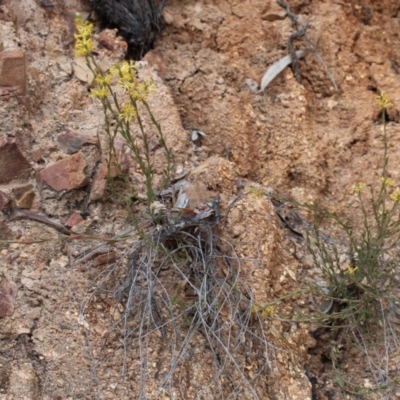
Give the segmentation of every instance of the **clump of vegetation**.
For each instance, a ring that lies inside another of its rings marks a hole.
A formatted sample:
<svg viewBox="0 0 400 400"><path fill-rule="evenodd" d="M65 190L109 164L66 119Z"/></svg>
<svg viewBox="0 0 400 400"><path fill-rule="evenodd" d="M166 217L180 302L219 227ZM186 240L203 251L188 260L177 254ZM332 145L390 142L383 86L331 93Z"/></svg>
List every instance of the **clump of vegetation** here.
<svg viewBox="0 0 400 400"><path fill-rule="evenodd" d="M100 68L93 54L93 43L92 36L93 24L83 20L82 16L77 15L75 20L77 29L75 47L76 55L85 57L87 65L95 76L95 87L91 89L91 95L100 101L103 108L105 120L105 131L107 135L109 144L109 155L107 159L109 183L112 188L114 181L110 177L111 167L117 168L124 184L124 189L128 191L124 198L128 206L134 194L134 189L130 183L128 178L124 175L116 154L115 141L118 134L124 139L134 158L145 178L145 185L148 213L152 215L151 205L155 199L154 177L150 152L149 137L145 129L142 115L146 111L158 133L160 143L164 150L166 162L164 186L168 185L171 177L172 163L172 150L168 147L160 125L154 116L147 101L149 94L155 90L151 80L140 82L137 77L138 65L134 62L125 61L116 65L106 72ZM141 143L133 136L131 128L134 123L138 124L141 134ZM112 84L117 83L117 88ZM114 193L119 193L115 189Z"/></svg>
<svg viewBox="0 0 400 400"><path fill-rule="evenodd" d="M161 127L154 117L146 100L153 87L150 81L137 82L137 64L123 61L106 72L102 71L93 56L92 25L78 16L76 20L77 29L75 49L77 55L85 57L88 66L95 75L96 84L90 93L102 103L105 119L105 130L109 141L110 153L108 160L109 171L116 164L115 138L119 135L124 138L145 178L147 212L154 218L145 228L136 225L139 238L129 251L127 270L115 264L100 274L100 282L96 287L99 293L110 293L123 311L120 318L116 317L112 329L121 328L124 351L123 374L127 377L131 360L140 357L140 364L135 373L135 379L139 382L140 392L132 396L143 399L166 390L173 399L179 393L184 398L191 398L192 380L197 380L196 367L204 366L206 356L209 368L204 371L205 388L220 398L236 397L245 391L255 399L264 398L258 387L269 368L270 345L267 340L262 316L269 315L271 310L259 310L254 305L254 294L250 286L252 270L243 267L231 244L224 242L215 232L215 226L219 224L219 196L196 212L172 214L163 203L157 215L153 214L156 197L148 138L141 115L144 110L158 131L160 141L165 151L165 185L169 184L172 159L171 151L167 146ZM137 123L141 134L141 147L131 133L132 123ZM118 86L118 92L112 87L115 80ZM131 184L128 177L125 181L127 189ZM160 344L159 355L153 349Z"/></svg>
<svg viewBox="0 0 400 400"><path fill-rule="evenodd" d="M399 343L389 315L400 317L399 301L400 273L400 190L390 178L386 113L386 109L392 105L385 93L381 93L377 98L382 115L384 154L383 168L378 187L370 187L368 193L366 184L362 182L355 183L352 187L353 194L357 196L362 224L354 227L337 214L322 208L316 203L304 206L314 214L314 229L309 231L307 237L307 246L312 256L313 261L321 273L321 283L311 286L311 291L315 297L320 299L320 306L312 319L319 327L326 327L341 333L338 337L353 341L364 354L376 383L355 382L348 378L340 362L340 339L333 347L330 355L337 381L346 391L354 394L367 391L385 389L399 379L389 371L390 351L399 351ZM326 240L320 232L319 223L323 219L336 223L346 238L348 255L345 263L337 245Z"/></svg>

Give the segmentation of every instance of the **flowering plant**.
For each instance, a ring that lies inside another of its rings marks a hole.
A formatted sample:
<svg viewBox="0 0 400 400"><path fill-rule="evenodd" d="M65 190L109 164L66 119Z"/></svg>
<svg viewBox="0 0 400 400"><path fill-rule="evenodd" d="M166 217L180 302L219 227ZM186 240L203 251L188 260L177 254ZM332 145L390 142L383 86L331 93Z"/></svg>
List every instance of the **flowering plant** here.
<svg viewBox="0 0 400 400"><path fill-rule="evenodd" d="M114 184L109 175L112 166L120 167L116 160L115 140L118 134L124 138L134 158L145 177L145 181L148 213L152 214L150 206L155 198L153 183L153 174L148 135L144 127L142 113L147 111L150 120L157 130L160 142L164 150L166 158L165 179L164 186L169 183L172 164L172 153L167 144L160 125L156 120L147 101L150 94L156 90L151 80L139 81L137 76L138 70L138 64L132 61L125 61L116 64L106 72L101 69L93 55L93 42L92 38L93 24L83 20L81 15L77 14L75 20L77 31L75 35L75 54L80 57L85 57L87 65L94 75L95 86L91 90L91 96L101 102L105 118L105 130L108 137L110 154L107 160L109 183ZM134 137L131 128L132 123L137 123L140 129L144 153ZM124 197L128 203L133 196L129 195ZM132 187L126 181L126 187ZM115 85L123 90L117 90Z"/></svg>

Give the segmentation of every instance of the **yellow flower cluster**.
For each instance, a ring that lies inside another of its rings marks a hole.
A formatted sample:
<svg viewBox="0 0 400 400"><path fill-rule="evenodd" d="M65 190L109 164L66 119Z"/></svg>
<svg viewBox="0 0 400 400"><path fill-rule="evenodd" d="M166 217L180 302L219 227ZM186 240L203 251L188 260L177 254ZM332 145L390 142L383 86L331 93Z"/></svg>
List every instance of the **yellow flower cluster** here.
<svg viewBox="0 0 400 400"><path fill-rule="evenodd" d="M365 188L365 183L361 182L352 185L351 189L353 193L357 193L359 194L363 192ZM388 187L396 185L395 184L394 180L390 178L382 176L381 178L380 176L380 180L385 187ZM391 200L395 202L396 203L400 203L400 189L396 188L390 195Z"/></svg>
<svg viewBox="0 0 400 400"><path fill-rule="evenodd" d="M364 191L365 187L365 183L361 182L360 182L352 185L351 189L353 193L362 193Z"/></svg>
<svg viewBox="0 0 400 400"><path fill-rule="evenodd" d="M391 199L396 203L400 203L400 189L398 188L393 191L393 192L390 196Z"/></svg>
<svg viewBox="0 0 400 400"><path fill-rule="evenodd" d="M100 86L100 87L92 89L91 90L91 96L95 97L101 100L105 99L107 96L109 92L109 90L107 86Z"/></svg>
<svg viewBox="0 0 400 400"><path fill-rule="evenodd" d="M267 306L262 312L263 315L266 316L271 317L274 312L274 307L272 306Z"/></svg>
<svg viewBox="0 0 400 400"><path fill-rule="evenodd" d="M389 186L393 186L395 184L394 180L393 180L390 178L382 176L381 178L380 176L380 181L382 182L384 186L388 187Z"/></svg>
<svg viewBox="0 0 400 400"><path fill-rule="evenodd" d="M116 65L110 69L110 73L118 78L119 85L130 98L135 101L139 102L143 102L147 100L148 96L154 89L151 80L147 80L141 83L138 83L136 77L137 70L138 68L136 63L131 61L129 62L126 61L121 64Z"/></svg>
<svg viewBox="0 0 400 400"><path fill-rule="evenodd" d="M138 113L136 107L130 102L128 102L128 103L124 105L122 109L120 115L119 113L119 118L126 121L132 121L136 119Z"/></svg>
<svg viewBox="0 0 400 400"><path fill-rule="evenodd" d="M110 74L100 74L95 77L95 81L98 85L103 86L107 86L111 84L112 80L112 75Z"/></svg>
<svg viewBox="0 0 400 400"><path fill-rule="evenodd" d="M385 109L393 106L393 104L389 99L386 93L382 92L380 94L376 94L375 97L377 99L379 107L382 109Z"/></svg>
<svg viewBox="0 0 400 400"><path fill-rule="evenodd" d="M260 312L262 316L267 317L271 317L274 312L275 311L273 306L271 305L263 307L253 304L251 308L251 314L254 315L255 315Z"/></svg>
<svg viewBox="0 0 400 400"><path fill-rule="evenodd" d="M109 93L110 91L110 85L112 81L112 76L111 74L107 74L99 73L95 78L95 82L97 83L98 87L93 89L91 89L91 96L95 97L101 100L105 99Z"/></svg>
<svg viewBox="0 0 400 400"><path fill-rule="evenodd" d="M136 77L136 73L138 68L137 63L133 61L125 61L120 64L115 64L110 70L111 75L117 77L120 83L121 82L134 82Z"/></svg>
<svg viewBox="0 0 400 400"><path fill-rule="evenodd" d="M92 53L93 47L93 41L91 37L93 29L93 25L87 21L83 20L82 15L77 12L75 19L75 23L78 33L74 34L75 40L76 38L75 45L75 54L78 56L86 56Z"/></svg>
<svg viewBox="0 0 400 400"><path fill-rule="evenodd" d="M143 102L146 101L150 93L154 92L154 87L151 81L147 80L141 83L138 83L128 91L129 96L139 102Z"/></svg>

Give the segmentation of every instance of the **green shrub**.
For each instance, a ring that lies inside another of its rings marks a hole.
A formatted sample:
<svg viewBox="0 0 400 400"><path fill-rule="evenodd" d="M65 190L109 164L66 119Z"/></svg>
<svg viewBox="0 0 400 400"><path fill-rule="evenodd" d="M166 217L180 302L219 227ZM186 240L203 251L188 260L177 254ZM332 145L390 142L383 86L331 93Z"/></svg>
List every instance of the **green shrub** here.
<svg viewBox="0 0 400 400"><path fill-rule="evenodd" d="M312 211L314 218L313 229L307 232L307 246L315 265L321 273L321 282L310 286L313 297L320 299L320 304L311 320L319 326L341 331L361 349L368 361L373 373L377 378L375 384L368 388L347 378L341 368L338 356L340 345L332 346L331 359L337 382L347 391L353 393L384 389L391 383L387 365L387 358L382 352L386 351L388 346L398 349L397 337L392 335L388 315L398 307L399 272L400 252L399 244L400 240L400 191L389 176L389 166L388 143L386 120L386 109L392 105L383 92L377 98L382 114L382 121L384 153L382 174L376 188L371 186L368 192L365 182L353 183L352 192L357 197L362 224L353 227L336 213L332 213L315 203L303 206ZM320 233L319 224L321 220L334 222L340 229L347 242L347 262L343 262L338 244L328 240Z"/></svg>

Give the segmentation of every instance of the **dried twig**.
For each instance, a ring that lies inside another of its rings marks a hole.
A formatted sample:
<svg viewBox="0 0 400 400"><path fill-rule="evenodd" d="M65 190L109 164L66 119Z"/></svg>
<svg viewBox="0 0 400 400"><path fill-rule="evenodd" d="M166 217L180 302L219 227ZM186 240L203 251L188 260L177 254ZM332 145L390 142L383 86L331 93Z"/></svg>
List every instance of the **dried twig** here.
<svg viewBox="0 0 400 400"><path fill-rule="evenodd" d="M9 220L22 219L28 219L43 223L53 228L62 233L67 235L71 235L71 232L66 227L51 220L47 217L30 211L25 209L11 208L11 214Z"/></svg>
<svg viewBox="0 0 400 400"><path fill-rule="evenodd" d="M293 57L293 53L295 52L294 45L293 47L292 42L296 37L304 36L304 38L310 48L322 64L324 67L327 74L333 85L335 90L338 91L337 85L333 76L329 70L326 64L317 50L315 46L306 34L307 24L306 24L301 28L299 28L298 20L298 16L292 12L289 5L282 0L277 0L277 2L281 7L285 9L289 17L292 21L295 28L297 32L294 33L289 39L289 49L291 52L293 62L292 64L295 75L298 81L299 72L295 70L296 66L295 67L296 61L296 56Z"/></svg>

